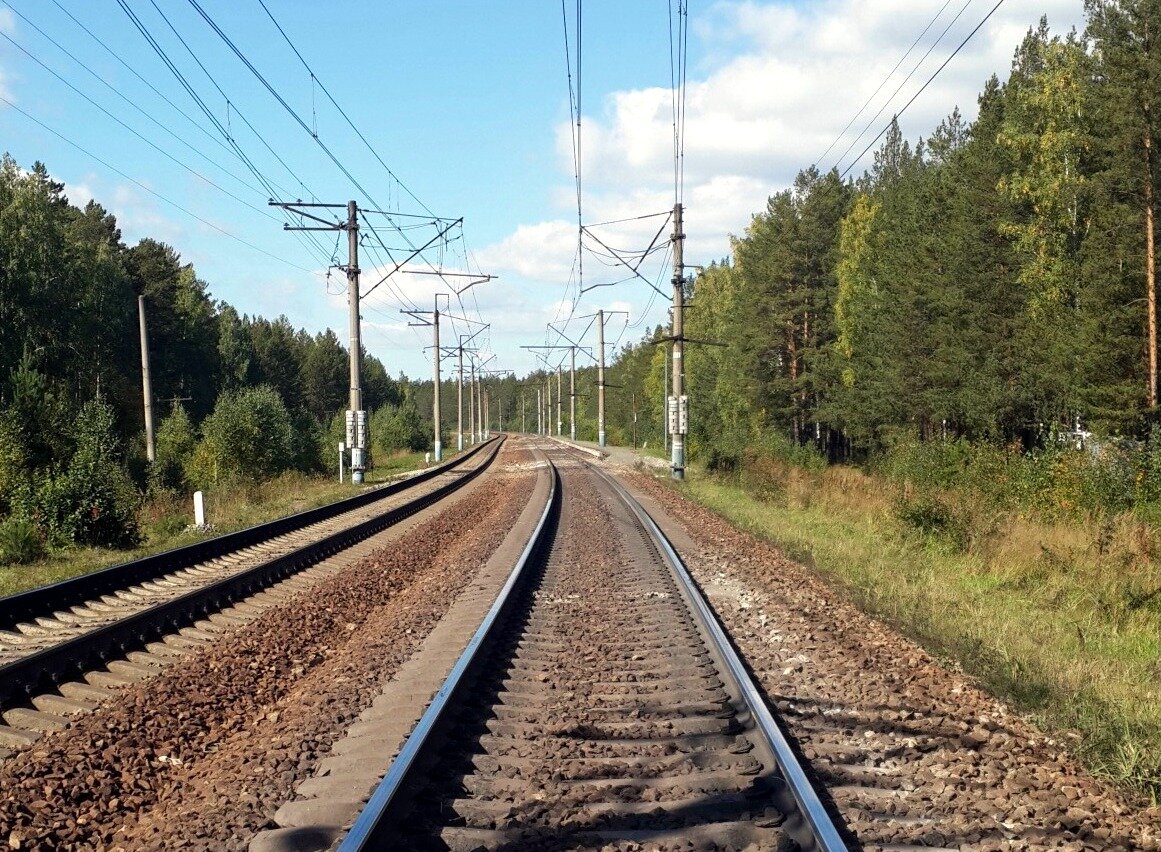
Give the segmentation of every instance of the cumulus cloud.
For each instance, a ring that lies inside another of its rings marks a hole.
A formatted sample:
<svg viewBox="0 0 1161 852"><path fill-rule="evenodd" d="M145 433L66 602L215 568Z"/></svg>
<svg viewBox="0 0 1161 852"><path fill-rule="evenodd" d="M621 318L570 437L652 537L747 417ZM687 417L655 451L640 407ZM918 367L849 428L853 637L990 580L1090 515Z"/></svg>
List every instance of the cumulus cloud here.
<svg viewBox="0 0 1161 852"><path fill-rule="evenodd" d="M855 176L869 164L870 154L858 161L860 152L978 23L990 6L950 4L901 62L938 7L927 0L826 0L810 3L741 1L716 3L690 23L699 63L690 67L687 86L684 181L687 262L701 265L729 253L729 235L740 235L771 194L789 186L799 170L816 163L825 171L835 165ZM650 87L609 93L594 114L582 116L585 223L635 217L672 208L674 197L672 95L669 87ZM1013 53L1027 30L1044 14L1055 32L1084 24L1079 0L1048 0L1036 5L1014 3L1000 8L900 119L907 139L928 135L957 105L968 120L975 116L977 95L992 73L1005 80ZM572 272L577 225L567 217L574 204L572 127L564 121L554 129L561 182L553 198L563 218L521 225L511 234L480 253L481 262L520 277L561 287ZM610 246L645 248L657 223L632 221L593 231ZM631 292L629 311L644 313L652 292L638 280L632 289L598 289L583 296L586 302ZM613 280L625 271L597 258L585 258L585 285ZM647 323L664 321L664 300L653 299ZM664 281L664 266L655 264L648 276ZM866 103L867 107L844 134L844 127Z"/></svg>

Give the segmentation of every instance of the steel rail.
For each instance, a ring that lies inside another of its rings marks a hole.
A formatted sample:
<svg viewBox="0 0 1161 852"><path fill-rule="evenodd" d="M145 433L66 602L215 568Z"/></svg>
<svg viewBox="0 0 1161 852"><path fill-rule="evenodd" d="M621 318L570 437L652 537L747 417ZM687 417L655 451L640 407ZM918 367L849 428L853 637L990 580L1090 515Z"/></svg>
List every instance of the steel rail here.
<svg viewBox="0 0 1161 852"><path fill-rule="evenodd" d="M148 581L154 580L212 559L332 518L399 493L454 469L472 458L489 444L483 443L456 458L407 479L383 487L371 489L349 498L247 528L96 571L46 586L0 598L0 630L13 630L20 622L31 622L40 617L51 617L54 613Z"/></svg>
<svg viewBox="0 0 1161 852"><path fill-rule="evenodd" d="M495 457L500 445L489 442L476 449L492 448L492 455L463 476L403 505L236 574L12 662L0 668L0 710L26 703L32 696L53 690L62 683L129 651L144 648L147 643L190 624L279 580L304 569L438 502L478 476Z"/></svg>
<svg viewBox="0 0 1161 852"><path fill-rule="evenodd" d="M477 660L479 650L491 637L497 623L513 601L513 591L524 576L525 568L532 558L545 550L551 541L560 509L559 472L549 460L551 479L549 499L534 531L498 596L418 723L340 845L339 852L353 852L383 848L384 836L406 804L400 794L412 769L435 748L433 733L446 721L447 710L469 681L467 675Z"/></svg>
<svg viewBox="0 0 1161 852"><path fill-rule="evenodd" d="M710 638L754 721L756 726L773 751L783 777L809 830L809 838L796 838L804 850L818 850L822 852L846 852L848 847L797 758L792 747L775 720L766 703L718 619L678 554L662 531L641 505L614 477L586 462L581 463L605 479L646 530L679 582L679 586L705 631Z"/></svg>

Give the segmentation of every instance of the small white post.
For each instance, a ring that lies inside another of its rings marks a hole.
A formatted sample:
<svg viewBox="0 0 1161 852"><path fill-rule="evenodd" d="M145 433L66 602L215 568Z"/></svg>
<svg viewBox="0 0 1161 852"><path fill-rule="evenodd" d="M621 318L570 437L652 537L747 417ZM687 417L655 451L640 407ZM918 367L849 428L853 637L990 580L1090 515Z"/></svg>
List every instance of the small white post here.
<svg viewBox="0 0 1161 852"><path fill-rule="evenodd" d="M338 463L339 481L341 484L344 480L344 462L345 442L341 441L338 444Z"/></svg>
<svg viewBox="0 0 1161 852"><path fill-rule="evenodd" d="M194 492L193 498L194 502L195 525L198 527L204 527L206 523L205 518L204 499L203 492L199 490Z"/></svg>

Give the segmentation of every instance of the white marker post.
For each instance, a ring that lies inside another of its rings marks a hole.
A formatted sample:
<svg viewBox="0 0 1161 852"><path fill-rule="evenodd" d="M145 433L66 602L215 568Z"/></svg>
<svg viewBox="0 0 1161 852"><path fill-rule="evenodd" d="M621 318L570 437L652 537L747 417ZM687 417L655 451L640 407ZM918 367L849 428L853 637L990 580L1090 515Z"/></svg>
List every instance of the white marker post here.
<svg viewBox="0 0 1161 852"><path fill-rule="evenodd" d="M205 518L204 499L203 492L199 490L194 492L193 498L194 504L195 525L198 527L204 527L206 523Z"/></svg>
<svg viewBox="0 0 1161 852"><path fill-rule="evenodd" d="M338 463L339 481L341 484L344 480L344 454L346 447L344 441L338 441Z"/></svg>

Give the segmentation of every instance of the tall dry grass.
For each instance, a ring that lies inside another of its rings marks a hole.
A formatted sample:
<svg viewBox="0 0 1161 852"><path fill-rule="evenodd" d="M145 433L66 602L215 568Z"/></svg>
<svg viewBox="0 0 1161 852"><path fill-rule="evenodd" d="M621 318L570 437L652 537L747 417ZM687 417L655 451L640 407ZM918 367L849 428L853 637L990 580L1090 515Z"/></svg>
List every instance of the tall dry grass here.
<svg viewBox="0 0 1161 852"><path fill-rule="evenodd" d="M810 470L775 459L756 459L726 477L695 477L686 485L690 495L788 551L847 589L855 603L920 641L935 654L959 666L1066 741L1092 769L1156 803L1161 793L1161 536L1146 511L1128 509L1100 512L1046 503L1047 508L1011 499L1011 483L1000 483L1009 492L994 496L976 486L948 487L841 466Z"/></svg>

